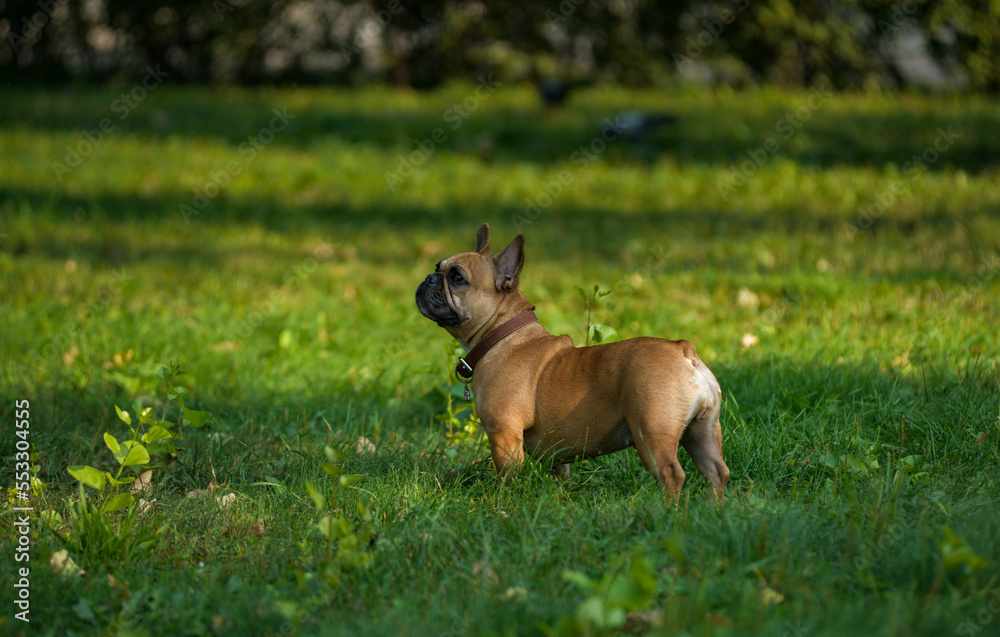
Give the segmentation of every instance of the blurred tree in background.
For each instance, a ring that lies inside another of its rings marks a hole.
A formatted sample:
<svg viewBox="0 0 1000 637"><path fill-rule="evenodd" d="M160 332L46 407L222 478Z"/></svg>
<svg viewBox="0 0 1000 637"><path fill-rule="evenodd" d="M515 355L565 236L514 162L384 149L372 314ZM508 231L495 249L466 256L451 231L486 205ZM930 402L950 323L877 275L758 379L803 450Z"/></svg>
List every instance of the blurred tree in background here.
<svg viewBox="0 0 1000 637"><path fill-rule="evenodd" d="M141 77L157 65L175 80L233 83L358 83L383 81L424 89L454 79L490 74L506 82L555 78L571 83L606 81L645 86L676 73L711 83L809 85L822 79L844 88L925 84L995 91L1000 87L1000 3L995 0L805 0L742 0L657 2L653 0L543 0L532 2L461 0L391 0L385 1L295 0L283 2L253 2L249 0L0 0L0 76L5 80L62 81Z"/></svg>

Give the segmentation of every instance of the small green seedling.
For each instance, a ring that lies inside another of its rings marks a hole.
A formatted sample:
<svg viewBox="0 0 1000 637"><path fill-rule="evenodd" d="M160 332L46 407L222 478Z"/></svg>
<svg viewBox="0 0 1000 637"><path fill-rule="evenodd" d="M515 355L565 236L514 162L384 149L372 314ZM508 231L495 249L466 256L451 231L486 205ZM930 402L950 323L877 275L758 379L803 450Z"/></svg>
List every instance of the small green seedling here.
<svg viewBox="0 0 1000 637"><path fill-rule="evenodd" d="M592 311L598 300L611 294L611 290L605 291L600 289L599 285L595 285L591 296L589 297L584 289L578 286L577 289L587 308L586 335L586 340L585 345L589 346L592 340L595 344L606 342L616 334L616 330L606 325L591 322Z"/></svg>
<svg viewBox="0 0 1000 637"><path fill-rule="evenodd" d="M328 499L307 480L306 487L314 507L322 514L316 525L325 541L320 557L319 574L329 586L338 586L345 568L366 569L372 565L373 557L370 547L372 540L375 536L374 521L370 505L363 502L358 503L358 524L352 524L343 513L337 513L333 508L334 498ZM345 474L342 464L342 456L327 445L324 450L327 461L321 466L322 470L333 478L334 489L349 488L364 476Z"/></svg>

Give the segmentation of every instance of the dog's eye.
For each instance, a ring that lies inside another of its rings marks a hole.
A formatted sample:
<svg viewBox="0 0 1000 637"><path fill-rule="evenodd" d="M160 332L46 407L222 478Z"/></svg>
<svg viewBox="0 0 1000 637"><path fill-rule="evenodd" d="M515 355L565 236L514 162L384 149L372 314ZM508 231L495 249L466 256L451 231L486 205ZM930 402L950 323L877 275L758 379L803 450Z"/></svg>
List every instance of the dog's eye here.
<svg viewBox="0 0 1000 637"><path fill-rule="evenodd" d="M449 274L449 280L454 284L460 284L465 282L464 277L456 270L452 270Z"/></svg>

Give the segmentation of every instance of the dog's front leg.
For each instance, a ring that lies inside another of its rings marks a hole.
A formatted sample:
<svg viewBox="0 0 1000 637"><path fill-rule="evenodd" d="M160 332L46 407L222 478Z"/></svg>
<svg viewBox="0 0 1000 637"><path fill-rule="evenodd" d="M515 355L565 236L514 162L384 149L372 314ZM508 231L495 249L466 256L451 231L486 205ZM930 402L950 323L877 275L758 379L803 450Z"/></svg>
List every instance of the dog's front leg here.
<svg viewBox="0 0 1000 637"><path fill-rule="evenodd" d="M524 442L523 431L519 428L503 428L488 433L492 458L497 472L501 479L505 481L511 477L519 468L524 460Z"/></svg>

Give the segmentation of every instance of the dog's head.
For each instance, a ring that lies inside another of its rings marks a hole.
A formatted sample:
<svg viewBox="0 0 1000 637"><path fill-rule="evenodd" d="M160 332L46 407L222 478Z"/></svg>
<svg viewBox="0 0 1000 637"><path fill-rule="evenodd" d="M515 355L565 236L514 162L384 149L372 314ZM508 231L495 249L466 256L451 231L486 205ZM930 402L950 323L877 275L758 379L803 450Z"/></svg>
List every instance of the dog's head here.
<svg viewBox="0 0 1000 637"><path fill-rule="evenodd" d="M461 341L479 330L497 314L504 299L517 292L520 273L524 263L523 245L524 241L523 235L519 235L499 254L491 256L489 224L483 224L477 234L477 251L457 254L438 263L435 269L419 286L416 292L416 303L421 314L435 322Z"/></svg>

